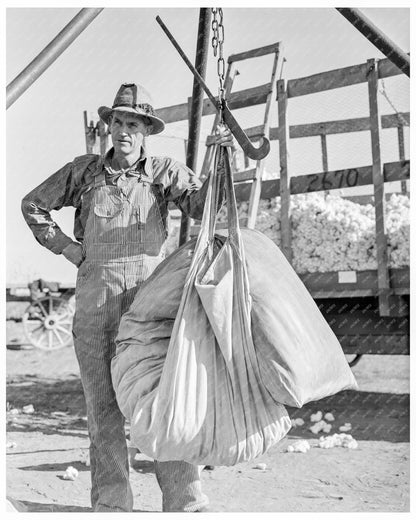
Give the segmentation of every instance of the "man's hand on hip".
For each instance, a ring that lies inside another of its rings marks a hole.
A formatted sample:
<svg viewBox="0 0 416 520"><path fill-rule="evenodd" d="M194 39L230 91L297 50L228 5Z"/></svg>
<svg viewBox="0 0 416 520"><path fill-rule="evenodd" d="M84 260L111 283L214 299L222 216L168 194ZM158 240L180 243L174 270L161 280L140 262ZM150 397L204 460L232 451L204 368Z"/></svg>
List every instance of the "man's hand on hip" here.
<svg viewBox="0 0 416 520"><path fill-rule="evenodd" d="M83 257L82 245L81 244L76 242L72 242L67 246L63 249L62 253L65 257L65 258L78 267L79 267L82 262L84 258Z"/></svg>

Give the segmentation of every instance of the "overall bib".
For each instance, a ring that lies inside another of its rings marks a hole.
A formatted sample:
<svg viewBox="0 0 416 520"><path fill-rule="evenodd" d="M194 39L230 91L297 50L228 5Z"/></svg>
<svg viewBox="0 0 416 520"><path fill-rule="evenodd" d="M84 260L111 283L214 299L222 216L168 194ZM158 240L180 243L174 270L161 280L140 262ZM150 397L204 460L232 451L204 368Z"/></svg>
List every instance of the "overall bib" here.
<svg viewBox="0 0 416 520"><path fill-rule="evenodd" d="M75 353L78 359L87 408L90 443L91 478L92 482L91 497L93 511L132 511L133 497L129 481L129 467L123 417L118 407L112 385L110 367L112 358L115 354L115 339L122 314L128 309L141 283L146 280L163 258L166 229L161 216L158 203L159 191L153 180L143 176L119 177L116 186L106 184L105 172L99 164L95 178L93 199L86 224L83 246L85 258L78 271L76 290L76 309L73 328ZM194 511L207 504L208 498L201 493L200 468L184 462L155 462L155 473L163 495L163 511Z"/></svg>

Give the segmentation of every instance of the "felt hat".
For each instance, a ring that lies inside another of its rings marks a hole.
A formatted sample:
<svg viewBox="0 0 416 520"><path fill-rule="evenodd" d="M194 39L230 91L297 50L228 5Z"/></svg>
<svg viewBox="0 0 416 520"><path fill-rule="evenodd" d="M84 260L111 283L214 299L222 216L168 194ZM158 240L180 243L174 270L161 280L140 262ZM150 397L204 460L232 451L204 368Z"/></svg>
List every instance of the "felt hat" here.
<svg viewBox="0 0 416 520"><path fill-rule="evenodd" d="M163 120L157 117L155 113L150 95L141 85L132 83L123 83L119 89L114 100L112 107L102 106L98 108L98 113L101 119L107 124L108 124L110 116L116 111L134 113L149 118L153 127L151 134L157 134L163 131L165 126Z"/></svg>

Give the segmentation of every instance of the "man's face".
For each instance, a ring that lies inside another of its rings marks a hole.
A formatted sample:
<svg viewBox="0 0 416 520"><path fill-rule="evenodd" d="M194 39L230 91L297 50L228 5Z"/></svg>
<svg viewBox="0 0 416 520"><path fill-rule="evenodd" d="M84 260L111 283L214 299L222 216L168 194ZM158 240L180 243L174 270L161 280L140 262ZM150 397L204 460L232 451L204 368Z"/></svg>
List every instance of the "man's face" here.
<svg viewBox="0 0 416 520"><path fill-rule="evenodd" d="M137 115L126 112L121 112L115 111L112 116L109 127L115 152L124 155L129 155L139 150L142 145L144 137L150 134L152 127L146 124L145 119Z"/></svg>

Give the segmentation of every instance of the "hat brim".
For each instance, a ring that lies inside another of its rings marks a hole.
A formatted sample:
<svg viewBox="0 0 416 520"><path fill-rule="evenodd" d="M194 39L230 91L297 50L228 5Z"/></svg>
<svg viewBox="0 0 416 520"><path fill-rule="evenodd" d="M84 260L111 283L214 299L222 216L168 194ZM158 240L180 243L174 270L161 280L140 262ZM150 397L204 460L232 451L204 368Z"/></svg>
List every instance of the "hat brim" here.
<svg viewBox="0 0 416 520"><path fill-rule="evenodd" d="M150 115L144 111L139 109L135 109L130 107L119 107L113 108L102 106L98 108L98 114L100 118L105 122L103 123L109 124L109 118L115 111L120 112L126 112L135 114L141 116L145 117L151 120L151 123L153 127L151 135L157 134L163 131L165 127L165 123L159 118L155 116Z"/></svg>

